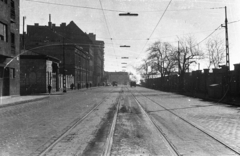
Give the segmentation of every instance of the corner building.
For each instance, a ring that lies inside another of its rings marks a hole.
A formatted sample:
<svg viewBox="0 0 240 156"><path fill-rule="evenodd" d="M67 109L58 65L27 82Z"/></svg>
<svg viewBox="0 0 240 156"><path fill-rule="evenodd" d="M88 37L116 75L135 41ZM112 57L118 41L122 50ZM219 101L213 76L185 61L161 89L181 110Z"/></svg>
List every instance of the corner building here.
<svg viewBox="0 0 240 156"><path fill-rule="evenodd" d="M20 83L19 79L19 57L17 57L19 53L20 49L19 22L19 0L0 0L0 95L2 96L18 95L20 94L20 90L19 83Z"/></svg>

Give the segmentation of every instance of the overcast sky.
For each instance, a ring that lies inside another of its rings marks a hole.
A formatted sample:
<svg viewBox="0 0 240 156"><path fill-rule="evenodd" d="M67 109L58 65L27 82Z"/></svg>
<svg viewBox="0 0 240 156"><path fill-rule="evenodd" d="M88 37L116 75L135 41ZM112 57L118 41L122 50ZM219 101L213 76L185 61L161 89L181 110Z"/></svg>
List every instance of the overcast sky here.
<svg viewBox="0 0 240 156"><path fill-rule="evenodd" d="M103 40L105 43L105 71L121 71L124 69L131 72L133 66L137 66L146 55L145 51L149 45L155 41L159 40L177 45L177 37L183 37L190 34L196 38L198 43L202 40L222 24L224 24L225 16L224 6L227 6L228 22L239 21L229 24L230 59L231 69L233 69L232 64L240 63L240 0L154 0L100 0L85 0L20 0L21 29L20 31L22 34L22 17L26 15L26 25L33 25L35 22L46 26L49 19L49 14L51 14L52 22L59 26L63 22L68 23L73 20L84 32L90 33L92 32L96 34L98 40ZM217 36L223 39L225 38L225 33L224 28L220 28L210 37ZM124 17L117 15L122 12L131 12L140 14L136 17ZM119 45L130 45L130 48L120 48ZM163 17L162 16L170 1L172 1ZM127 63L127 68L123 68L123 62ZM201 62L201 68L206 68L205 64ZM200 46L204 47L205 42L202 42ZM121 57L130 57L124 60ZM105 10L101 10L101 3L103 8Z"/></svg>

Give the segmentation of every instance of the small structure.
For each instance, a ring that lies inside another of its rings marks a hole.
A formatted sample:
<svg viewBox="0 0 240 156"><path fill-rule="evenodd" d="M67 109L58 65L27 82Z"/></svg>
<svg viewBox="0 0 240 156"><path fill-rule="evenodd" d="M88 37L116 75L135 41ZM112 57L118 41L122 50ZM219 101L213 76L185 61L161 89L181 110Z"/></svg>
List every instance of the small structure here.
<svg viewBox="0 0 240 156"><path fill-rule="evenodd" d="M52 87L52 91L58 91L59 89L59 66L60 60L51 56L46 55L33 52L29 51L24 53L24 54L20 56L20 94L22 95L26 95L43 93L47 93L48 91L48 85L50 84Z"/></svg>

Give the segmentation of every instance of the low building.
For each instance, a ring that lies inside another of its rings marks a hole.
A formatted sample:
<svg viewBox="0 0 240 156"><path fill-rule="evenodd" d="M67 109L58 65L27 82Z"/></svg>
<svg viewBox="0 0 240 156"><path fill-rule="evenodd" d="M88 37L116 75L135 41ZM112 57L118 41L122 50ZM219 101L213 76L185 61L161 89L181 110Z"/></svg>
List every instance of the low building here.
<svg viewBox="0 0 240 156"><path fill-rule="evenodd" d="M66 82L67 89L71 87L69 86L73 83L75 88L80 87L80 88L85 87L87 82L89 82L88 78L89 68L89 56L87 52L86 52L80 47L74 44L70 43L65 43L64 45L60 44L54 44L50 46L46 46L38 49L33 50L40 54L42 54L54 57L60 60L61 61L59 69L60 83L60 88L63 88L62 84L63 70L65 67L65 75L67 75ZM66 59L64 61L63 57L64 58ZM71 81L68 79L71 78Z"/></svg>
<svg viewBox="0 0 240 156"><path fill-rule="evenodd" d="M28 51L26 52L20 56L20 91L21 95L37 94L42 93L47 93L48 89L48 85L52 85L52 91L58 91L60 87L59 78L59 65L60 61L56 58L47 55L35 53L35 52Z"/></svg>

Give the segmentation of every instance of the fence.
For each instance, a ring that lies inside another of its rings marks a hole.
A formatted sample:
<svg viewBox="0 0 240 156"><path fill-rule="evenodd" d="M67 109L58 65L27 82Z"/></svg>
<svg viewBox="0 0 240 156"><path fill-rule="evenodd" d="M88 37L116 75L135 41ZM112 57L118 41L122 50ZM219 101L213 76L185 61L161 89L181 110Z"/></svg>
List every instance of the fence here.
<svg viewBox="0 0 240 156"><path fill-rule="evenodd" d="M208 69L204 69L204 71L200 70L194 71L191 73L187 73L182 77L175 75L151 79L147 79L145 84L144 84L146 87L165 91L170 91L186 93L195 94L193 95L199 94L213 98L220 98L224 96L225 95L235 97L240 97L240 64L235 64L234 66L234 70L232 71L228 71L227 68L217 69L213 69L213 72L210 73Z"/></svg>

